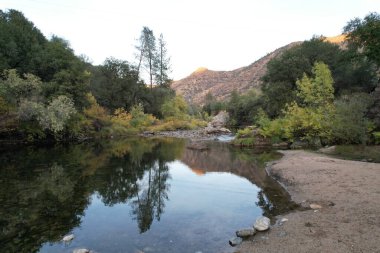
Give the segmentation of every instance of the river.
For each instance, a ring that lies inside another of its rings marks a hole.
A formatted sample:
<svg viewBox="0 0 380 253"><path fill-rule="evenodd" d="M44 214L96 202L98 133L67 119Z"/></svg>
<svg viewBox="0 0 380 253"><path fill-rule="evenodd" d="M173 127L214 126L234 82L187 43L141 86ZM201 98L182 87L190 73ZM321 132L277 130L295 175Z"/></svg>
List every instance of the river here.
<svg viewBox="0 0 380 253"><path fill-rule="evenodd" d="M177 252L187 253L204 252L233 252L233 248L228 245L229 238L233 237L237 229L251 226L256 218L262 215L271 217L288 211L294 207L287 193L271 178L267 176L264 168L266 162L281 157L278 153L268 151L244 150L219 142L206 142L209 149L201 151L186 148L188 141L184 139L162 138L132 138L132 139L92 142L73 145L57 145L42 147L9 148L0 153L0 252L47 252L67 253L79 248L86 248L98 253ZM69 242L62 242L62 237L73 233L74 239Z"/></svg>

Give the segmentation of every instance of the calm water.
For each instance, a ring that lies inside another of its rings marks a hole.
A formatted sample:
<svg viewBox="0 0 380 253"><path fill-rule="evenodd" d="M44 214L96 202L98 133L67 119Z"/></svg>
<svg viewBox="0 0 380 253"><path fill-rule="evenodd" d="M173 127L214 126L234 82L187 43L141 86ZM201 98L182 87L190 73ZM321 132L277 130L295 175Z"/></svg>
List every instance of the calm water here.
<svg viewBox="0 0 380 253"><path fill-rule="evenodd" d="M202 151L186 149L186 140L172 139L132 139L128 140L42 148L27 148L0 152L0 252L71 252L77 248L87 248L99 253L128 252L184 252L230 252L234 250L228 245L228 239L233 236L236 229L250 226L257 217L263 214L269 216L284 212L293 207L285 193L271 178L267 177L263 166L266 161L277 158L279 154L264 152L256 153L251 150L241 150L222 143L208 143L210 150ZM60 241L66 234L75 234L74 240L66 244Z"/></svg>

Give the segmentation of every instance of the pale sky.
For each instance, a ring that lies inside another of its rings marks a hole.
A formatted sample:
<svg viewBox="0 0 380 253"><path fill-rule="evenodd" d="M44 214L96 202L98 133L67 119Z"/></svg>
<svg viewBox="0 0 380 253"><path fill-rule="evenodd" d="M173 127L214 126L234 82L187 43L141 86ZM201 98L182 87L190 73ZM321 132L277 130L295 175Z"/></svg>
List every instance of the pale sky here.
<svg viewBox="0 0 380 253"><path fill-rule="evenodd" d="M44 35L49 38L54 34L67 40L77 55L83 54L88 56L94 64L100 64L109 56L134 62L135 45L143 26L147 26L153 30L157 38L162 32L169 51L173 71L171 77L177 80L185 77L199 67L206 67L212 70L231 70L248 65L270 52L293 41L300 41L309 39L314 35L334 36L340 34L346 23L355 17L362 18L370 12L380 12L380 0L192 0L68 0L0 0L0 9L15 9L20 11L41 30Z"/></svg>

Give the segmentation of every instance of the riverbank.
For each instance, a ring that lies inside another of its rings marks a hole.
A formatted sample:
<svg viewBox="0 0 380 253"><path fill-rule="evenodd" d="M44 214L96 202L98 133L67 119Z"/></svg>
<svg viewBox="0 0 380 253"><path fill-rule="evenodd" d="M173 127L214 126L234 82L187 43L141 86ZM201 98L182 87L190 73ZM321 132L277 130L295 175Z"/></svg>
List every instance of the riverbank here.
<svg viewBox="0 0 380 253"><path fill-rule="evenodd" d="M316 204L312 210L294 212L278 217L289 219L281 225L275 224L268 232L257 235L243 242L235 252L240 253L271 252L340 252L344 253L351 252L380 252L380 243L378 239L380 232L380 189L379 185L380 179L380 164L337 159L320 154L303 151L283 151L284 157L267 169L271 175L284 185L291 195L293 200L308 208L312 204Z"/></svg>

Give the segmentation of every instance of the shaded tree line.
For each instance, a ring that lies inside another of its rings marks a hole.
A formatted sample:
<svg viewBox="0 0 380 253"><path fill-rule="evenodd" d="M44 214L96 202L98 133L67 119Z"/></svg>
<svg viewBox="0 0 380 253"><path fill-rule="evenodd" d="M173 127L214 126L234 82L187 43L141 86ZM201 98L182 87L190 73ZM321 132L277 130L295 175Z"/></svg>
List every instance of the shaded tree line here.
<svg viewBox="0 0 380 253"><path fill-rule="evenodd" d="M176 94L170 87L170 60L162 33L156 41L153 31L146 27L142 29L140 38L136 47L139 61L135 64L122 60L108 57L102 65L94 66L87 61L85 56L77 57L70 47L69 42L55 35L48 39L41 33L39 29L20 12L16 10L0 11L0 138L32 141L49 139L54 140L63 140L83 138L100 135L96 132L103 131L102 135L111 135L128 132L128 127L132 128L127 119L132 118L131 114L125 118L123 124L115 125L111 118L117 111L120 116L120 109L130 113L135 107L149 118L155 117L159 119L163 117L161 108L165 102L173 98ZM144 80L146 70L149 77L149 89ZM146 126L144 122L144 126L134 125L136 131Z"/></svg>

